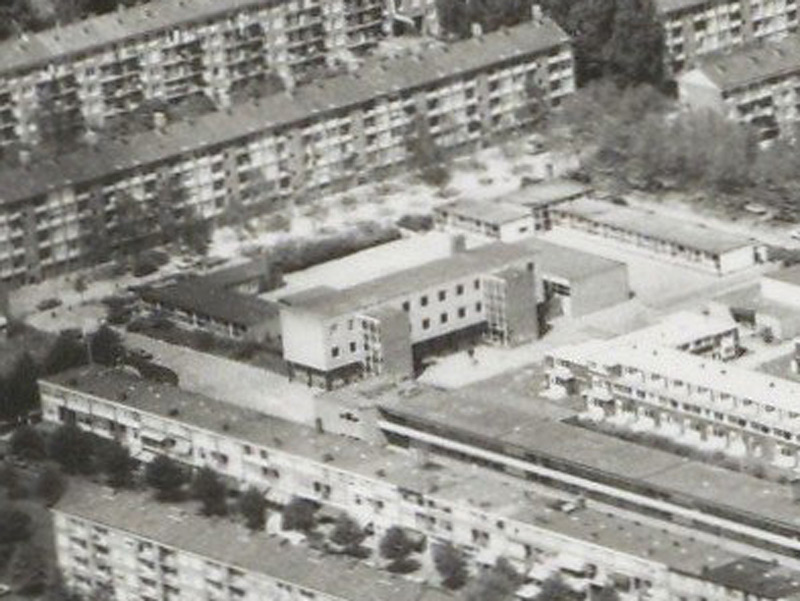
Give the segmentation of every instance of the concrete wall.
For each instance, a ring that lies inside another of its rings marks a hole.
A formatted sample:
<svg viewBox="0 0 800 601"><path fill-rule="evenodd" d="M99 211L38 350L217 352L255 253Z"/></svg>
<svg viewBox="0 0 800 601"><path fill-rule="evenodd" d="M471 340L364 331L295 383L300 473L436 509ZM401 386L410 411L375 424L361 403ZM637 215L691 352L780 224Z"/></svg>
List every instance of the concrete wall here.
<svg viewBox="0 0 800 601"><path fill-rule="evenodd" d="M752 246L747 246L742 248L727 252L720 255L719 269L721 273L725 274L749 268L756 264L756 249Z"/></svg>
<svg viewBox="0 0 800 601"><path fill-rule="evenodd" d="M325 325L322 320L307 312L281 307L281 321L284 359L289 362L313 367L319 370L326 370L328 362L328 348Z"/></svg>
<svg viewBox="0 0 800 601"><path fill-rule="evenodd" d="M800 287L799 285L776 279L764 277L761 283L761 290L763 297L779 303L794 306L800 306Z"/></svg>
<svg viewBox="0 0 800 601"><path fill-rule="evenodd" d="M536 288L535 284L536 276L534 270L518 270L511 276L506 276L506 315L509 337L508 343L512 345L521 343L535 339L539 336Z"/></svg>
<svg viewBox="0 0 800 601"><path fill-rule="evenodd" d="M382 373L400 377L409 377L413 375L413 357L409 323L405 312L382 312L379 329L379 341L383 360Z"/></svg>

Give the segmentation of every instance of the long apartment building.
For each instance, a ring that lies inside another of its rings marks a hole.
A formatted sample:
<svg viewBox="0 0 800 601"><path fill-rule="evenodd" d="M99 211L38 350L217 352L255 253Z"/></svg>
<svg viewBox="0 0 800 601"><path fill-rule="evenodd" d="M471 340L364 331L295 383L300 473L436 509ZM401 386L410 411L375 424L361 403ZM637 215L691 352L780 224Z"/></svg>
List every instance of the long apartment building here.
<svg viewBox="0 0 800 601"><path fill-rule="evenodd" d="M202 93L220 106L229 106L233 92L270 74L283 78L289 86L302 72L331 63L340 52L360 52L376 44L385 32L391 32L395 16L423 18L429 28L435 28L435 3L423 0L407 7L380 0L167 0L96 17L36 34L27 34L0 45L0 146L18 142L29 145L38 139L37 114L43 110L78 119L96 130L111 120L121 120L144 104L155 101L174 102Z"/></svg>
<svg viewBox="0 0 800 601"><path fill-rule="evenodd" d="M461 250L448 257L341 289L319 286L281 298L281 329L284 357L292 377L305 378L309 384L330 388L361 377L385 374L409 377L425 355L483 337L505 344L513 344L532 339L538 335L536 250L524 243L511 244L495 243L468 250Z"/></svg>
<svg viewBox="0 0 800 601"><path fill-rule="evenodd" d="M114 490L84 482L74 481L52 512L58 564L66 585L80 595L99 595L116 601L161 599L203 601L279 599L283 601L445 601L454 598L449 594L346 558L313 550L306 546L286 544L286 540L274 535L248 532L242 524L200 517L194 507L162 506L141 509L154 501L148 493Z"/></svg>
<svg viewBox="0 0 800 601"><path fill-rule="evenodd" d="M664 36L666 66L674 74L695 65L698 59L708 54L729 51L759 41L777 39L797 30L798 25L797 0L655 0L656 12L661 22Z"/></svg>
<svg viewBox="0 0 800 601"><path fill-rule="evenodd" d="M580 503L540 494L523 481L476 467L465 473L463 466L445 461L433 462L354 439L335 436L164 386L152 385L125 373L83 367L40 382L45 420L55 423L73 423L100 436L116 439L143 462L163 453L191 467L207 466L243 486L258 486L270 501L283 504L296 495L348 513L380 535L394 525L424 534L430 542L450 542L463 548L474 564L492 564L499 556L509 559L533 586L556 574L587 595L611 584L624 600L682 601L761 599L787 599L798 590L789 578L779 594L759 588L758 579L729 577L737 561L760 561L767 572L780 569L757 553L751 557L698 537L660 529L648 522ZM68 569L68 578L90 578L82 583L94 587L112 577L121 587L141 587L141 572L155 565L162 568L155 584L181 587L175 598L198 598L186 596L207 586L193 568L210 559L209 573L248 579L253 560L242 556L266 542L243 540L241 547L218 556L214 527L180 528L149 512L122 512L112 499L85 500L80 489L55 509L59 556ZM283 567L262 580L267 588L271 579L286 580L284 569L301 578L281 560L259 558L261 574L279 563ZM305 575L299 585L306 590L318 590L319 575ZM181 556L187 566L171 572L174 581L164 580L163 566L173 569ZM161 553L163 548L169 561L154 561L149 552ZM92 570L100 563L110 566L103 574ZM201 553L197 540L210 547ZM159 531L151 530L151 523L161 524Z"/></svg>
<svg viewBox="0 0 800 601"><path fill-rule="evenodd" d="M680 75L677 80L680 101L687 108L699 111L712 111L753 128L762 142L781 137L794 140L796 125L800 118L800 38L795 35L782 41L711 58L700 62L695 68Z"/></svg>
<svg viewBox="0 0 800 601"><path fill-rule="evenodd" d="M287 198L340 190L401 166L410 158L409 138L426 127L437 145L449 151L471 148L496 136L511 134L526 123L526 109L539 102L530 97L531 82L543 90L553 106L574 91L572 51L567 36L550 21L539 21L457 43L417 56L370 62L355 74L333 78L239 107L234 115L224 111L121 141L109 141L54 159L30 167L0 169L0 280L26 283L75 268L92 256L92 248L117 227L116 209L121 199L134 199L151 220L153 232L190 211L205 219L215 219L234 206L249 211L268 210Z"/></svg>

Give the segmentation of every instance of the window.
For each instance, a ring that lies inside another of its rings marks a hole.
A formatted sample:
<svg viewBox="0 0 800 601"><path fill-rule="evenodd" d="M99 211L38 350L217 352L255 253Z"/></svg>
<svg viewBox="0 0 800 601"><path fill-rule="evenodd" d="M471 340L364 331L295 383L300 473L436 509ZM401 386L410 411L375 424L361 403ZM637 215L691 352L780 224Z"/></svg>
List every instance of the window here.
<svg viewBox="0 0 800 601"><path fill-rule="evenodd" d="M420 305L423 306L427 306L428 302L428 298L427 295L425 295L420 298Z"/></svg>
<svg viewBox="0 0 800 601"><path fill-rule="evenodd" d="M458 310L458 317L460 318L464 318L466 315L466 308L464 307L460 307Z"/></svg>
<svg viewBox="0 0 800 601"><path fill-rule="evenodd" d="M463 295L464 291L464 286L460 284L456 286L456 294L459 295Z"/></svg>
<svg viewBox="0 0 800 601"><path fill-rule="evenodd" d="M444 324L448 322L448 315L445 311L445 313L441 313L440 318L440 323Z"/></svg>
<svg viewBox="0 0 800 601"><path fill-rule="evenodd" d="M333 358L335 358L339 356L339 353L340 351L338 346L334 346L331 350L331 354Z"/></svg>
<svg viewBox="0 0 800 601"><path fill-rule="evenodd" d="M410 303L407 301L406 301L402 303L402 308L405 312L409 312L410 310Z"/></svg>
<svg viewBox="0 0 800 601"><path fill-rule="evenodd" d="M445 300L446 298L446 291L442 290L438 292L438 298L440 302Z"/></svg>
<svg viewBox="0 0 800 601"><path fill-rule="evenodd" d="M481 312L482 310L482 304L481 302L477 302L475 305L475 308L476 312Z"/></svg>
<svg viewBox="0 0 800 601"><path fill-rule="evenodd" d="M422 320L422 328L425 330L429 329L430 325L430 320L427 318L426 318Z"/></svg>
<svg viewBox="0 0 800 601"><path fill-rule="evenodd" d="M350 342L350 351L351 353L356 352L356 350L357 346L355 342Z"/></svg>
<svg viewBox="0 0 800 601"><path fill-rule="evenodd" d="M475 279L474 282L474 289L476 290L480 289L480 281L479 279Z"/></svg>

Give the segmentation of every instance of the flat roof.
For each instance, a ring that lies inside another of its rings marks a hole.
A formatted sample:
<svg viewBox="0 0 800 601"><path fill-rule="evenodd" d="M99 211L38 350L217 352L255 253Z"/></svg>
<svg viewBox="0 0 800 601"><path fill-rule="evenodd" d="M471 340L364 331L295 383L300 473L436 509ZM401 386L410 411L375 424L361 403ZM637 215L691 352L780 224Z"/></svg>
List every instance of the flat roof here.
<svg viewBox="0 0 800 601"><path fill-rule="evenodd" d="M321 314L332 317L367 308L416 292L460 279L494 272L526 259L533 259L537 252L525 242L509 244L497 242L468 250L412 268L396 272L343 289L320 286L281 298L280 302L287 306Z"/></svg>
<svg viewBox="0 0 800 601"><path fill-rule="evenodd" d="M653 487L674 496L736 512L793 529L800 532L800 519L790 486L758 479L750 475L713 466L559 421L544 419L537 415L535 401L527 408L500 407L493 399L467 396L441 395L419 392L413 395L387 396L377 403L380 407L402 417L435 426L442 436L441 430L451 430L454 434L465 433L477 444L475 437L487 444L512 444L522 449L596 473L601 481L603 477L645 488Z"/></svg>
<svg viewBox="0 0 800 601"><path fill-rule="evenodd" d="M200 278L203 282L213 286L225 288L248 282L268 275L270 270L269 264L266 258L253 259L237 265L222 268L200 276Z"/></svg>
<svg viewBox="0 0 800 601"><path fill-rule="evenodd" d="M540 239L532 238L525 242L538 251L537 268L542 277L552 277L561 278L572 282L580 280L613 270L621 269L628 270L625 263Z"/></svg>
<svg viewBox="0 0 800 601"><path fill-rule="evenodd" d="M771 599L783 599L800 593L800 574L766 561L752 557L744 558L709 569L705 575L708 580L726 587L743 591L757 597L765 597Z"/></svg>
<svg viewBox="0 0 800 601"><path fill-rule="evenodd" d="M143 300L150 302L164 303L187 311L201 314L230 323L239 324L246 326L258 325L278 316L278 308L272 303L254 297L236 293L210 284L205 278L192 277L185 280L163 286L152 286L144 288L140 294Z"/></svg>
<svg viewBox="0 0 800 601"><path fill-rule="evenodd" d="M599 224L609 226L649 237L682 245L688 248L715 254L719 254L753 245L753 239L713 229L697 224L669 217L650 211L620 206L610 203L587 199L579 199L559 206L555 210L564 213L581 217Z"/></svg>
<svg viewBox="0 0 800 601"><path fill-rule="evenodd" d="M762 277L766 279L770 279L800 286L800 264L785 268L769 273L764 274Z"/></svg>
<svg viewBox="0 0 800 601"><path fill-rule="evenodd" d="M121 371L95 366L76 369L45 379L120 404L248 442L294 454L450 502L455 505L490 512L603 547L612 549L700 576L704 567L738 558L716 545L663 531L657 527L587 508L569 515L550 508L555 497L537 492L520 479L473 465L466 470L461 462L436 457L425 463L387 447L325 433L170 387L151 383ZM577 441L582 453L606 457L603 446L571 433L575 429L556 422L537 420L534 406L519 414L508 414L488 404L417 386L397 398L413 407L433 401L450 424L489 429L503 441L513 432L537 442L559 440L565 449L574 449ZM145 535L144 529L150 528L154 539L160 534L165 512L142 512L143 497L109 496L93 485L91 492L71 489L58 505L57 509ZM255 570L274 569L277 574L295 574L294 570L283 571L283 563L267 563L250 568L254 561L264 561L249 544L267 544L255 541L228 550L232 535L238 531L224 520L207 522L229 530L218 535L203 523L173 522L182 527L168 533L175 546ZM657 451L660 461L626 452L607 456L630 473L653 474L682 463L682 459ZM366 388L382 400L385 384L380 390ZM588 432L601 440L608 438ZM177 407L178 415L169 415Z"/></svg>
<svg viewBox="0 0 800 601"><path fill-rule="evenodd" d="M667 316L657 323L607 340L592 340L582 343L556 348L550 354L556 357L576 362L585 362L591 360L602 360L611 347L641 344L673 348L677 348L701 339L719 335L738 329L738 325L732 317L726 318L689 311L681 311Z"/></svg>
<svg viewBox="0 0 800 601"><path fill-rule="evenodd" d="M229 518L210 518L202 516L195 502L167 505L158 504L149 492L114 490L80 479L71 479L64 495L54 507L54 511L84 519L243 570L265 575L313 591L352 601L368 600L373 601L419 601L429 599L426 595L427 586L370 566L364 562L311 549L307 546L286 544L281 537L260 532L250 532L244 525ZM442 591L437 591L436 599L453 598Z"/></svg>
<svg viewBox="0 0 800 601"><path fill-rule="evenodd" d="M492 200L483 200L463 199L436 208L435 213L446 213L491 224L499 225L527 218L532 218L531 211L513 204L505 203L496 199Z"/></svg>
<svg viewBox="0 0 800 601"><path fill-rule="evenodd" d="M761 372L740 367L669 348L660 347L642 343L610 347L600 360L606 365L617 365L633 367L646 372L665 375L672 379L696 386L741 398L796 414L800 420L800 383L780 378ZM778 421L778 416L771 417L760 412L753 419L769 423Z"/></svg>
<svg viewBox="0 0 800 601"><path fill-rule="evenodd" d="M586 196L593 192L592 186L568 179L553 179L520 188L520 190L500 198L504 202L533 208L541 206L546 206Z"/></svg>
<svg viewBox="0 0 800 601"><path fill-rule="evenodd" d="M237 140L304 121L310 121L387 96L397 95L403 91L422 88L436 81L455 79L497 63L512 62L569 42L569 37L548 18L540 22L533 21L466 40L426 50L424 55L407 55L390 60L368 59L355 73L317 80L313 83L237 106L233 111L217 111L193 119L172 123L162 132L148 131L123 139L103 139L92 147L84 147L51 160L39 161L29 166L0 168L0 202L12 202L27 199L70 184L90 182L113 173L133 170L149 164L173 159L184 154L227 145Z"/></svg>
<svg viewBox="0 0 800 601"><path fill-rule="evenodd" d="M702 59L697 67L690 72L695 71L705 75L722 90L730 90L773 78L800 72L800 36L794 33L781 40L748 47L733 52L711 55Z"/></svg>

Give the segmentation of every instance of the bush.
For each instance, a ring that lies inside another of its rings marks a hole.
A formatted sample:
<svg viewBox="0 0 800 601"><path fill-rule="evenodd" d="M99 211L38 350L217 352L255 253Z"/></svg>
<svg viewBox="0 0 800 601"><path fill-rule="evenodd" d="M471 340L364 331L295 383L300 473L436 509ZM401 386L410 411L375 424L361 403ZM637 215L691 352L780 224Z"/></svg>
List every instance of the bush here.
<svg viewBox="0 0 800 601"><path fill-rule="evenodd" d="M452 177L450 171L445 165L434 165L423 169L420 175L420 179L425 183L431 186L438 187L443 187L447 185Z"/></svg>
<svg viewBox="0 0 800 601"><path fill-rule="evenodd" d="M366 533L364 531L354 519L346 514L342 514L336 521L334 528L329 536L332 543L340 547L344 548L345 552L356 552L366 537Z"/></svg>
<svg viewBox="0 0 800 601"><path fill-rule="evenodd" d="M0 508L0 545L11 544L26 541L31 537L32 533L31 527L32 523L31 517L24 511L17 509L7 507L5 508Z"/></svg>
<svg viewBox="0 0 800 601"><path fill-rule="evenodd" d="M147 484L156 490L156 498L160 501L164 501L179 500L182 496L183 486L187 483L188 478L183 468L173 460L163 455L160 455L147 465L145 473L145 480Z"/></svg>
<svg viewBox="0 0 800 601"><path fill-rule="evenodd" d="M315 515L317 507L315 503L306 499L295 497L283 508L282 519L282 529L292 531L298 531L307 533L313 530L316 524Z"/></svg>
<svg viewBox="0 0 800 601"><path fill-rule="evenodd" d="M245 523L248 529L253 530L263 530L266 524L266 509L267 505L266 500L261 492L256 489L251 487L243 494L239 500L239 510L245 519Z"/></svg>
<svg viewBox="0 0 800 601"><path fill-rule="evenodd" d="M423 214L408 214L401 217L397 222L398 227L417 232L426 232L432 230L434 226L434 224L432 216Z"/></svg>
<svg viewBox="0 0 800 601"><path fill-rule="evenodd" d="M50 437L47 445L48 455L51 459L59 464L66 473L71 474L83 473L88 474L94 472L92 436L84 432L74 425L65 425L58 428Z"/></svg>
<svg viewBox="0 0 800 601"><path fill-rule="evenodd" d="M133 269L133 275L138 278L147 276L157 272L160 266L156 262L140 257L134 262Z"/></svg>
<svg viewBox="0 0 800 601"><path fill-rule="evenodd" d="M28 425L24 425L17 428L12 435L10 442L10 450L12 455L27 460L42 460L46 455L45 441L36 429Z"/></svg>
<svg viewBox="0 0 800 601"><path fill-rule="evenodd" d="M397 527L391 527L386 532L380 542L379 547L380 554L384 558L395 562L405 560L414 550L414 542L406 533L404 529Z"/></svg>
<svg viewBox="0 0 800 601"><path fill-rule="evenodd" d="M34 486L34 491L37 497L43 499L48 506L54 505L61 497L66 489L66 483L59 469L54 466L50 465L45 467L37 474Z"/></svg>
<svg viewBox="0 0 800 601"><path fill-rule="evenodd" d="M386 568L389 572L402 575L406 575L417 571L421 566L420 562L413 558L405 558L396 560L391 562Z"/></svg>
<svg viewBox="0 0 800 601"><path fill-rule="evenodd" d="M436 545L433 549L433 554L434 564L442 579L442 585L448 589L455 590L462 588L467 580L467 575L466 562L462 552L451 544Z"/></svg>
<svg viewBox="0 0 800 601"><path fill-rule="evenodd" d="M192 496L200 501L202 505L202 514L208 516L223 515L227 515L227 506L226 497L227 489L214 471L208 467L204 467L197 472L192 482L191 488Z"/></svg>

